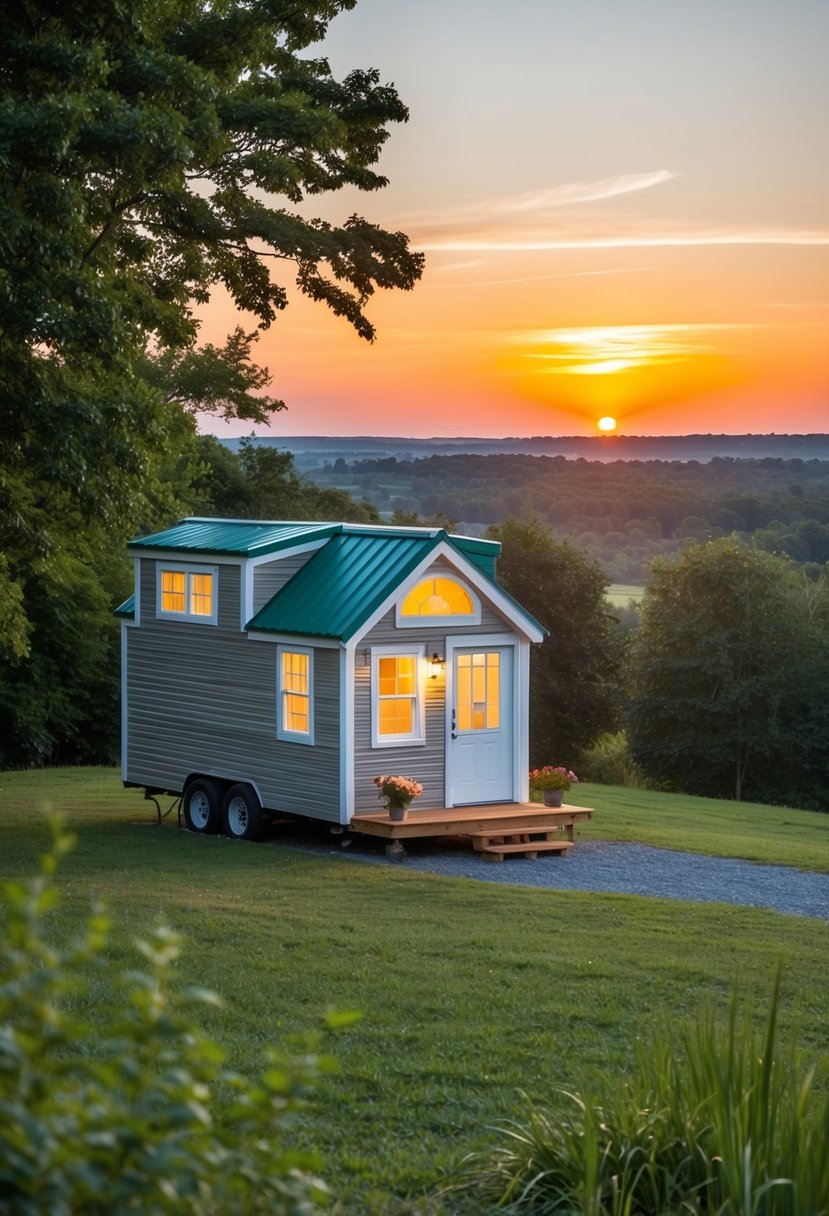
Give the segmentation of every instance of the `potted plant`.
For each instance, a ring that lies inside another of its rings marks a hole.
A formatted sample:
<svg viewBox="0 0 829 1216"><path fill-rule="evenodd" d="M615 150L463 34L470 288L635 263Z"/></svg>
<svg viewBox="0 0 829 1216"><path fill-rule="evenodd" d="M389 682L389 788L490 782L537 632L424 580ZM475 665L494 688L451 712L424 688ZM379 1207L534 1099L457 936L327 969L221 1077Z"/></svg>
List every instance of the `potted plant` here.
<svg viewBox="0 0 829 1216"><path fill-rule="evenodd" d="M578 783L578 778L574 772L563 766L553 766L547 765L542 767L531 770L529 774L529 786L531 792L540 792L543 796L543 801L546 806L557 807L562 805L564 793L569 790L573 783Z"/></svg>
<svg viewBox="0 0 829 1216"><path fill-rule="evenodd" d="M418 781L402 776L381 775L373 779L374 784L378 786L378 797L385 799L385 803L389 817L392 821L403 822L406 818L409 803L423 793L423 787Z"/></svg>

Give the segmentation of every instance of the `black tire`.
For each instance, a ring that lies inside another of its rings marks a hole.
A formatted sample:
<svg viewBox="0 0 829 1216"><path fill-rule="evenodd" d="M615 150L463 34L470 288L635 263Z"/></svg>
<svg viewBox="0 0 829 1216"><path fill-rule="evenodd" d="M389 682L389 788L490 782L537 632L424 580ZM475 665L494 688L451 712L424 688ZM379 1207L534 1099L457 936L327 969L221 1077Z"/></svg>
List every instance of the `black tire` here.
<svg viewBox="0 0 829 1216"><path fill-rule="evenodd" d="M224 789L220 783L208 778L197 778L188 784L183 795L183 810L185 822L188 829L199 834L209 834L220 831L222 820L222 809Z"/></svg>
<svg viewBox="0 0 829 1216"><path fill-rule="evenodd" d="M230 838L237 840L256 841L261 837L264 825L264 819L261 806L255 792L249 784L240 783L231 787L227 792L224 799L222 815L225 834Z"/></svg>

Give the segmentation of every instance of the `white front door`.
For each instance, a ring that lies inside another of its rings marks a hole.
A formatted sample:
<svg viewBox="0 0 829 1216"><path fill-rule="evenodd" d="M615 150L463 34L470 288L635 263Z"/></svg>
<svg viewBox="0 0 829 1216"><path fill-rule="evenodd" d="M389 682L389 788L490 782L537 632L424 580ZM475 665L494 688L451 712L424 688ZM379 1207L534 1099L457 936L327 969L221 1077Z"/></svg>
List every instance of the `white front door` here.
<svg viewBox="0 0 829 1216"><path fill-rule="evenodd" d="M513 647L487 647L454 650L452 702L447 708L450 716L448 746L449 806L513 800L515 790L513 716Z"/></svg>

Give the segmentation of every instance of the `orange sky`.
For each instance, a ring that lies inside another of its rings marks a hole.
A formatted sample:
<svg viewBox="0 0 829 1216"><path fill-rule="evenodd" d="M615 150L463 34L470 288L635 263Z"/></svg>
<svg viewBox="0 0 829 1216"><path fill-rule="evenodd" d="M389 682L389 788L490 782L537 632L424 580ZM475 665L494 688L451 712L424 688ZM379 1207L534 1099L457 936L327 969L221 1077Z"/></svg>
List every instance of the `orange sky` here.
<svg viewBox="0 0 829 1216"><path fill-rule="evenodd" d="M272 391L288 400L289 411L275 416L272 434L514 435L595 433L599 416L614 415L621 432L647 434L828 431L829 423L829 160L824 153L829 101L823 50L829 43L829 6L822 0L624 0L588 0L571 7L517 0L508 9L496 0L360 0L357 9L336 19L325 47L335 72L376 64L411 108L411 123L393 131L382 164L391 184L382 194L330 196L312 211L338 221L353 212L406 232L427 257L427 273L413 292L379 295L368 309L379 339L370 347L323 308L298 297L259 342L257 357L273 372ZM204 340L220 341L238 320L220 296L202 314ZM250 426L206 425L217 434L248 434Z"/></svg>

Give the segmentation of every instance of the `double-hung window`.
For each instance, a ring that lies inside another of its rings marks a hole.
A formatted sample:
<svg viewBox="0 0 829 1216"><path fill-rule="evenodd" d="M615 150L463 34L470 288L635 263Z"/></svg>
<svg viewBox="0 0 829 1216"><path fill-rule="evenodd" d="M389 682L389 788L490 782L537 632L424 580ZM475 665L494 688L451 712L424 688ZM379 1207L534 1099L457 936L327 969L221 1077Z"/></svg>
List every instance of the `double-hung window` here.
<svg viewBox="0 0 829 1216"><path fill-rule="evenodd" d="M279 645L277 649L277 736L280 740L313 744L313 651L305 648L295 648Z"/></svg>
<svg viewBox="0 0 829 1216"><path fill-rule="evenodd" d="M217 624L217 598L218 568L201 566L177 566L160 564L157 569L157 617L162 618L184 620L209 624Z"/></svg>
<svg viewBox="0 0 829 1216"><path fill-rule="evenodd" d="M377 647L372 653L372 742L375 747L424 742L425 728L422 686L422 668L424 664L424 648L420 646L409 649Z"/></svg>

